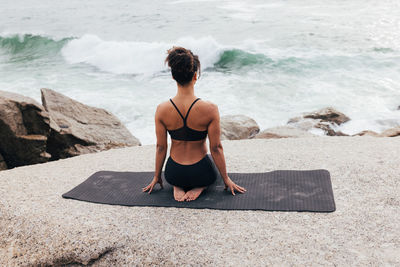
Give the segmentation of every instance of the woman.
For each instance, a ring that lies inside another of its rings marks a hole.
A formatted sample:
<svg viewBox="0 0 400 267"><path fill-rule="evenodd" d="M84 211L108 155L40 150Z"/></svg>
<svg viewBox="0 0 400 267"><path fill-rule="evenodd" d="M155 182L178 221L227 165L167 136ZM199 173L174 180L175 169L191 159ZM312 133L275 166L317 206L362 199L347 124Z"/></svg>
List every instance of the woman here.
<svg viewBox="0 0 400 267"><path fill-rule="evenodd" d="M166 164L164 173L166 181L173 185L175 201L193 201L210 185L215 182L217 175L215 168L207 153L206 138L208 133L211 154L225 184L225 191L228 187L234 196L236 190L243 194L246 189L234 183L227 174L222 145L220 139L220 121L218 107L214 104L196 97L194 93L194 85L197 80L197 74L200 70L200 63L197 55L193 55L191 51L182 47L174 47L168 50L168 55L165 61L171 69L173 79L177 82L177 93L175 97L158 105L155 114L155 125L157 141L155 167L155 175L151 183L143 188L143 192L151 192L158 182L163 189L161 173L167 151L167 130L170 135L172 143L169 157Z"/></svg>

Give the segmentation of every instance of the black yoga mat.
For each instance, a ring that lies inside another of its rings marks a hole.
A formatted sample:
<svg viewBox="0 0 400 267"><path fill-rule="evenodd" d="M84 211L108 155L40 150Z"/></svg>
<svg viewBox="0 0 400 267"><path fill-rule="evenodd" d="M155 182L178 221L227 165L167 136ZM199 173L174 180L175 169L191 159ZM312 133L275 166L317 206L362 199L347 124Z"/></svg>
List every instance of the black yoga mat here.
<svg viewBox="0 0 400 267"><path fill-rule="evenodd" d="M253 210L331 212L335 211L335 206L330 176L328 170L308 170L304 171L292 170L280 170L271 172L257 173L229 173L229 177L238 185L245 187L247 191L243 194L235 191L235 196L229 191L224 189L224 184L220 176L215 183L207 188L195 201L178 202L173 197L173 187L165 181L163 174L163 190L158 183L151 193L142 192L142 188L148 185L153 180L154 172L131 172L99 171L93 174L86 180L68 192L62 195L62 197L98 203L129 206L151 206L170 207L203 208L227 210Z"/></svg>

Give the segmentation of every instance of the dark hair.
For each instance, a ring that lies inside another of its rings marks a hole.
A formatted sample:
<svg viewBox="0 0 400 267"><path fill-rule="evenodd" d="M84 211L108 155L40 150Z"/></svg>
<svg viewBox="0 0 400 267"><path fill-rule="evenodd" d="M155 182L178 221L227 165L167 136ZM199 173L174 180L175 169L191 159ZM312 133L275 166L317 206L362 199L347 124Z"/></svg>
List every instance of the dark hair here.
<svg viewBox="0 0 400 267"><path fill-rule="evenodd" d="M200 62L198 56L193 54L191 50L180 47L175 46L167 51L168 55L165 60L166 64L168 61L168 65L171 69L171 72L174 79L181 85L186 85L192 80L195 73L198 69L200 78Z"/></svg>

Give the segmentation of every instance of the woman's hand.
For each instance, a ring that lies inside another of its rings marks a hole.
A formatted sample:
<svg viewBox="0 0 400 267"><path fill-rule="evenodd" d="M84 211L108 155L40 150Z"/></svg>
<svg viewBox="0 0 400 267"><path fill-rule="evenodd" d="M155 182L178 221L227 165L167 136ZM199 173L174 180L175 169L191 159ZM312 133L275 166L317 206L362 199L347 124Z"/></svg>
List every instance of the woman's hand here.
<svg viewBox="0 0 400 267"><path fill-rule="evenodd" d="M148 193L150 194L156 184L159 183L161 187L162 188L163 188L162 179L161 177L154 176L154 177L151 183L147 186L143 188L142 189L143 192L146 192L148 189L149 191Z"/></svg>
<svg viewBox="0 0 400 267"><path fill-rule="evenodd" d="M236 190L241 193L245 193L243 192L248 191L246 189L234 183L230 178L229 176L227 180L224 180L225 186L224 190L227 190L228 186L233 195L235 195L234 190Z"/></svg>

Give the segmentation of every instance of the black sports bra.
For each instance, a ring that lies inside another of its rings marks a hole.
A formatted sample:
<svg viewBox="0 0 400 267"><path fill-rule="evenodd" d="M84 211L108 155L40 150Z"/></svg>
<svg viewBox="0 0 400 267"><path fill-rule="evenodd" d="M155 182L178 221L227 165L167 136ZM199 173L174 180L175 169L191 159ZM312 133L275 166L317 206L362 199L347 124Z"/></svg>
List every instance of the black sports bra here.
<svg viewBox="0 0 400 267"><path fill-rule="evenodd" d="M197 98L191 105L189 108L185 117L183 116L171 98L170 101L173 105L181 117L182 117L184 125L181 128L173 130L167 130L171 137L171 139L189 141L195 141L205 139L207 135L207 130L203 131L200 131L194 130L190 128L186 125L186 121L189 113L192 107L200 98Z"/></svg>

